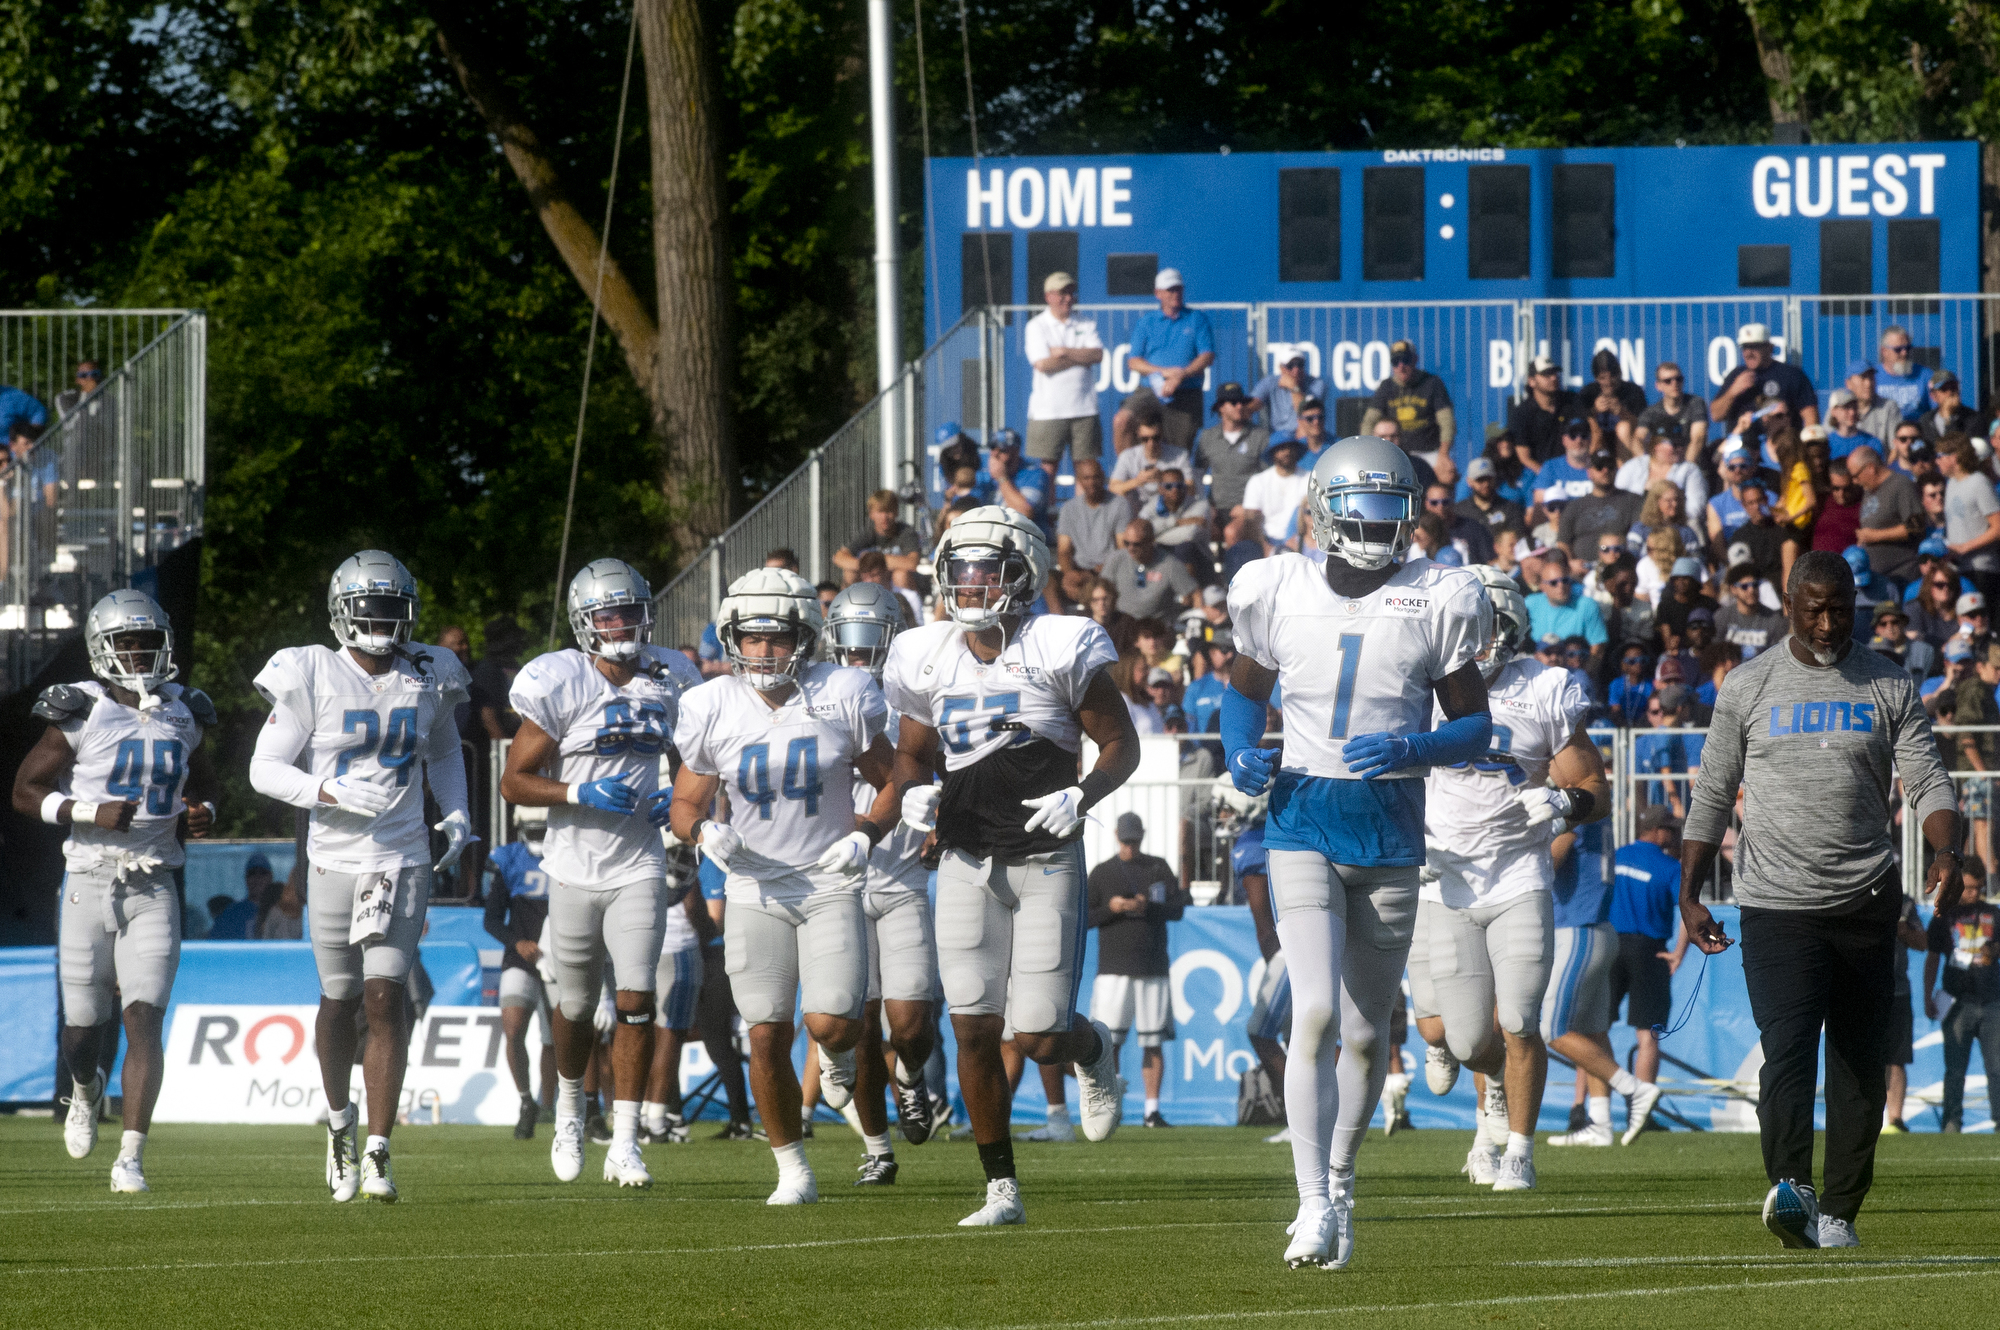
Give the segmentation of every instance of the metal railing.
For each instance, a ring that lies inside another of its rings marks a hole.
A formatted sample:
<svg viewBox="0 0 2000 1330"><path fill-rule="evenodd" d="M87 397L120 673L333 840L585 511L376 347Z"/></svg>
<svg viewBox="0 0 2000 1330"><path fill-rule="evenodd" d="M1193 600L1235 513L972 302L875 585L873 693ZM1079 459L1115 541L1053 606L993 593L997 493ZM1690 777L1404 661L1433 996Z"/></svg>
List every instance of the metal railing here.
<svg viewBox="0 0 2000 1330"><path fill-rule="evenodd" d="M0 546L0 646L10 690L26 685L67 637L79 630L91 603L112 589L142 583L165 557L200 534L205 480L205 401L206 319L197 312L169 317L149 312L128 317L109 313L96 325L69 314L50 315L46 336L31 336L27 316L0 316L0 338L12 338L34 368L60 349L90 344L83 331L121 355L126 333L162 320L152 339L118 360L106 354L102 385L86 396L50 394L51 424L25 456L10 457L0 484L0 515L6 523Z"/></svg>

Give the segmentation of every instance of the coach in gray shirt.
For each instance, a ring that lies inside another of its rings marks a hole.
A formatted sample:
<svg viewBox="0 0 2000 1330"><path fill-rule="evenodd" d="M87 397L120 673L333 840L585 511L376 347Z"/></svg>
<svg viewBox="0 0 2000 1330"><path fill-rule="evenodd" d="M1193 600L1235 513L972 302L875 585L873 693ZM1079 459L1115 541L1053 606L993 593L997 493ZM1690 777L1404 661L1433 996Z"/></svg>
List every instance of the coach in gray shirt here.
<svg viewBox="0 0 2000 1330"><path fill-rule="evenodd" d="M1855 1246L1854 1219L1871 1185L1875 1145L1883 1119L1894 995L1893 963L1902 895L1889 824L1894 777L1900 775L1905 816L1917 816L1934 852L1928 879L1941 910L1957 901L1961 830L1953 788L1913 683L1900 665L1852 640L1856 593L1852 572L1840 555L1814 550L1795 561L1783 599L1791 636L1729 674L1718 693L1684 832L1681 910L1689 939L1711 956L1732 942L1699 898L1742 787L1744 812L1734 860L1746 986L1764 1054L1758 1109L1768 1182L1763 1221L1787 1247ZM1812 1187L1815 1082L1821 1029L1827 1040L1824 1192Z"/></svg>

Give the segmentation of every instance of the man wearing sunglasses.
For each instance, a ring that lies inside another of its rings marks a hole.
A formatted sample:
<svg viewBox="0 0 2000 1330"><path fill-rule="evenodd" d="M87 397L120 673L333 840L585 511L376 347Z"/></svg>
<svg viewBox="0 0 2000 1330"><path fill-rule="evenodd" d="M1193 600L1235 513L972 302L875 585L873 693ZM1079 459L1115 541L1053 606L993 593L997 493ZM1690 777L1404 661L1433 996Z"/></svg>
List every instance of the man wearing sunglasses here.
<svg viewBox="0 0 2000 1330"><path fill-rule="evenodd" d="M1911 335L1902 326L1892 325L1882 330L1878 346L1880 361L1876 376L1876 388L1880 395L1894 403L1900 411L1903 419L1914 422L1928 404L1931 369L1915 360Z"/></svg>
<svg viewBox="0 0 2000 1330"><path fill-rule="evenodd" d="M1361 422L1361 434L1371 433L1375 422L1387 416L1398 421L1401 446L1411 455L1421 457L1444 478L1455 481L1456 475L1444 476L1455 437L1455 412L1449 392L1440 377L1419 368L1417 348L1408 340L1397 340L1390 345L1391 374L1378 385Z"/></svg>
<svg viewBox="0 0 2000 1330"><path fill-rule="evenodd" d="M57 394L55 400L57 419L65 418L103 384L104 373L94 360L85 360L78 363L74 378L74 387Z"/></svg>
<svg viewBox="0 0 2000 1330"><path fill-rule="evenodd" d="M1748 518L1741 494L1745 484L1756 484L1768 491L1768 479L1761 475L1754 452L1742 438L1732 435L1723 445L1719 466L1723 489L1711 498L1707 506L1706 526L1710 547L1722 548Z"/></svg>
<svg viewBox="0 0 2000 1330"><path fill-rule="evenodd" d="M1654 438L1672 438L1688 460L1699 459L1707 441L1709 424L1706 406L1701 399L1683 391L1685 376L1678 363L1667 361L1657 367L1655 381L1661 398L1640 412L1635 423L1634 440L1643 455Z"/></svg>
<svg viewBox="0 0 2000 1330"><path fill-rule="evenodd" d="M1583 409L1577 394L1563 386L1561 369L1556 361L1545 355L1538 355L1530 362L1526 381L1529 392L1509 409L1507 427L1532 461L1540 465L1556 458L1563 452L1562 432L1565 422L1581 416Z"/></svg>
<svg viewBox="0 0 2000 1330"><path fill-rule="evenodd" d="M1558 553L1545 560L1538 589L1526 598L1533 640L1546 643L1580 635L1591 644L1590 662L1593 673L1605 650L1608 639L1603 623L1601 608L1595 600L1578 594L1567 561Z"/></svg>
<svg viewBox="0 0 2000 1330"><path fill-rule="evenodd" d="M1310 403L1324 402L1329 396L1327 380L1311 375L1308 368L1310 349L1309 344L1300 343L1285 351L1278 372L1266 376L1255 384L1250 393L1263 414L1263 423L1275 435L1298 432L1298 422Z"/></svg>
<svg viewBox="0 0 2000 1330"><path fill-rule="evenodd" d="M1748 660L1781 641L1787 632L1787 622L1782 614L1765 608L1760 599L1763 583L1756 567L1749 563L1738 563L1730 568L1725 576L1725 584L1731 598L1730 603L1714 615L1719 640L1740 647L1743 659Z"/></svg>
<svg viewBox="0 0 2000 1330"><path fill-rule="evenodd" d="M1589 456L1587 463L1590 493L1573 498L1564 505L1558 525L1557 544L1572 553L1593 548L1596 538L1601 535L1615 535L1623 539L1638 520L1644 501L1641 495L1617 488L1615 482L1618 466L1614 453L1600 449Z"/></svg>

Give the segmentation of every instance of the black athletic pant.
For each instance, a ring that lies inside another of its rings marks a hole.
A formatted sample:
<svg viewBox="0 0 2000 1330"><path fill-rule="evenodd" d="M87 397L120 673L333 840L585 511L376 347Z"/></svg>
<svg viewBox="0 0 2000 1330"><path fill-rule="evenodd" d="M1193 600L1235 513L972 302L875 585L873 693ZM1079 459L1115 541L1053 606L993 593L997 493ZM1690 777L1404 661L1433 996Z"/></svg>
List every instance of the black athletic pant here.
<svg viewBox="0 0 2000 1330"><path fill-rule="evenodd" d="M1804 1184L1813 1181L1814 1107L1821 1029L1827 1043L1825 1179L1818 1196L1822 1212L1852 1223L1872 1183L1874 1155L1886 1101L1886 1067L1895 1010L1893 963L1901 887L1893 876L1887 876L1858 907L1837 914L1744 907L1741 912L1743 963L1749 999L1764 1051L1759 1107L1763 1157L1770 1183L1789 1178Z"/></svg>

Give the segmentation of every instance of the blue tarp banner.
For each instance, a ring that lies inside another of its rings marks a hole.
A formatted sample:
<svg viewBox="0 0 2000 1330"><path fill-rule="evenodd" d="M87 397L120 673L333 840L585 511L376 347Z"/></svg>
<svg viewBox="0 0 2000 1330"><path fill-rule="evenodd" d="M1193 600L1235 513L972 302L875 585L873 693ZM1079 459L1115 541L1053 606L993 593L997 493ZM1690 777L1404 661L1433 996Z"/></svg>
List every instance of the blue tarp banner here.
<svg viewBox="0 0 2000 1330"><path fill-rule="evenodd" d="M54 1097L57 1026L57 992L56 949L52 947L0 947L0 1101L46 1101Z"/></svg>

